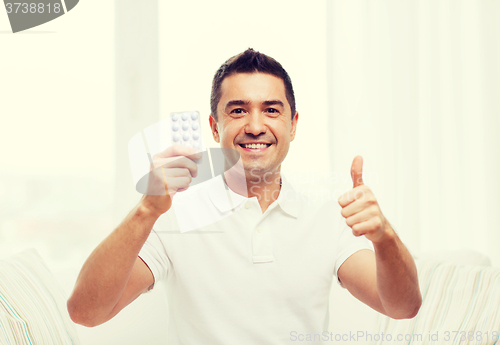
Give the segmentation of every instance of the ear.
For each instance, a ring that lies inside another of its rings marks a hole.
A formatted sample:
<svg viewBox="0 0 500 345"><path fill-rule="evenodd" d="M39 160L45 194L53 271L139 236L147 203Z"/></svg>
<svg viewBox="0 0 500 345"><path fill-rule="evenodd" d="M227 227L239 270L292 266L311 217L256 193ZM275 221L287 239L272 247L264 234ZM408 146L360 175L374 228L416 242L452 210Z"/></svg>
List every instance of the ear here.
<svg viewBox="0 0 500 345"><path fill-rule="evenodd" d="M295 114L292 120L291 133L290 131L291 139L290 141L293 141L295 137L296 129L299 115L298 112L295 112Z"/></svg>
<svg viewBox="0 0 500 345"><path fill-rule="evenodd" d="M218 143L220 143L220 139L219 135L217 122L213 116L214 115L210 114L209 119L210 126L212 131L212 133L214 140Z"/></svg>

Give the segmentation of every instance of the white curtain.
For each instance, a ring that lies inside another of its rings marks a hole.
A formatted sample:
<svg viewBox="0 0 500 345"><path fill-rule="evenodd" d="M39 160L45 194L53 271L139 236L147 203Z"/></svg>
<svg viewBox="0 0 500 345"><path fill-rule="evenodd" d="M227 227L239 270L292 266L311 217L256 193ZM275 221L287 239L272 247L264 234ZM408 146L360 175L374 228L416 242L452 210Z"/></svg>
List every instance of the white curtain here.
<svg viewBox="0 0 500 345"><path fill-rule="evenodd" d="M330 157L333 171L343 171L349 168L353 158L358 154L364 157L365 182L375 193L383 212L411 250L415 253L427 251L468 249L476 250L488 255L496 265L500 264L500 182L500 36L500 1L347 1L327 0L327 30Z"/></svg>

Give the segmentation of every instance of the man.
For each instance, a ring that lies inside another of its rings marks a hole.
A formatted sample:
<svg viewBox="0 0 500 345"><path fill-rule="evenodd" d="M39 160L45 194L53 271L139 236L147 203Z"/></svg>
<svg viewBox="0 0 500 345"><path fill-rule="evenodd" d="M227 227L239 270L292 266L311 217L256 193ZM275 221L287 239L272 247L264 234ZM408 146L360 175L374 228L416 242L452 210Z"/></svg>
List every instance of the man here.
<svg viewBox="0 0 500 345"><path fill-rule="evenodd" d="M164 195L145 195L119 226L94 250L83 266L68 304L70 315L75 322L88 326L98 325L110 319L141 294L150 290L157 281L164 280L168 291L169 313L168 344L283 344L293 340L291 334L317 334L328 330L328 298L333 276L358 299L378 311L393 318L413 318L422 304L414 261L382 213L373 193L362 182L362 157L355 157L351 170L354 188L339 199L314 208L306 206L282 176L280 168L295 134L299 117L289 76L277 61L251 49L227 60L216 73L212 87L210 124L214 139L224 148L238 151L244 170L224 174L219 181L227 185L230 194L240 197L241 204L225 206L208 194L206 206L229 216L194 233L184 234L177 232L170 211L175 194L187 189L192 178L197 175L196 159L200 157L193 148L172 146L154 157L154 172L152 181L169 192ZM151 231L159 219L165 219L167 231Z"/></svg>

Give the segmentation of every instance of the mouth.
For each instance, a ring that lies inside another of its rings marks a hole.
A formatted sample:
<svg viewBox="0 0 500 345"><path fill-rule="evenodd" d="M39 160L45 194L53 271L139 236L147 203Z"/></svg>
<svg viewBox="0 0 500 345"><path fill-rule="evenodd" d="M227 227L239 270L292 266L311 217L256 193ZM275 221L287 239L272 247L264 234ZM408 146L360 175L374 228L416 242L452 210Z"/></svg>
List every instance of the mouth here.
<svg viewBox="0 0 500 345"><path fill-rule="evenodd" d="M272 145L273 144L267 143L246 143L242 144L239 144L239 146L243 148L243 150L247 151L248 152L257 152L264 151Z"/></svg>

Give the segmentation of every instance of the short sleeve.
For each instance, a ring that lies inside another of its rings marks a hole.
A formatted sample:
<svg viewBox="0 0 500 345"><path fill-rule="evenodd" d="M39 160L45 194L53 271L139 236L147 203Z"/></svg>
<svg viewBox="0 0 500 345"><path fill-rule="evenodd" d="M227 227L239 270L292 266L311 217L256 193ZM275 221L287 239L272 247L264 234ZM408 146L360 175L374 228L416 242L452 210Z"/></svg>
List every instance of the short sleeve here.
<svg viewBox="0 0 500 345"><path fill-rule="evenodd" d="M337 278L337 282L343 287L344 287L338 278L337 272L340 267L346 259L356 252L363 249L367 249L374 250L372 242L363 236L357 237L353 235L352 230L347 224L344 217L341 216L339 211L339 217L336 222L337 226L338 239L337 244L337 248L335 262L335 268L334 273Z"/></svg>
<svg viewBox="0 0 500 345"><path fill-rule="evenodd" d="M150 234L148 238L141 249L138 255L149 268L153 275L154 279L154 283L153 287L156 286L156 283L163 280L166 280L167 274L170 269L171 264L167 253L165 247L160 238L157 232L153 229Z"/></svg>

